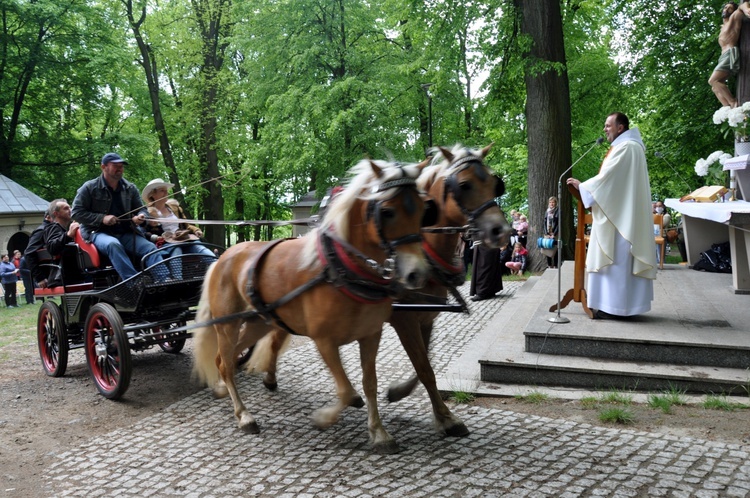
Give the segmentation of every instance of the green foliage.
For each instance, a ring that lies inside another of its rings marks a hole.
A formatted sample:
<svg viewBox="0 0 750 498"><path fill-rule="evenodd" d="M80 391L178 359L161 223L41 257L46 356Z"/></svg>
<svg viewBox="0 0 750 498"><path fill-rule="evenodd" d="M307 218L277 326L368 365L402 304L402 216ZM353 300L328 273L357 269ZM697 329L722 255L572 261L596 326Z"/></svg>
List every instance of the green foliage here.
<svg viewBox="0 0 750 498"><path fill-rule="evenodd" d="M599 416L599 420L606 423L612 423L626 425L631 424L635 421L635 417L631 410L619 407L612 407L610 408L606 408L600 411Z"/></svg>
<svg viewBox="0 0 750 498"><path fill-rule="evenodd" d="M706 409L729 411L733 411L737 409L750 409L750 405L734 402L728 399L727 396L721 395L708 395L701 405Z"/></svg>
<svg viewBox="0 0 750 498"><path fill-rule="evenodd" d="M524 59L533 42L521 33L516 3L504 0L403 2L394 0L262 0L247 2L167 0L158 4L137 0L132 5L136 19L147 6L140 29L158 76L158 96L176 169L188 209L196 218L204 215L209 177L221 176L224 216L229 219L283 219L289 216L288 206L313 189L320 198L359 158L392 156L406 162L424 158L431 123L434 144L482 146L495 141L488 163L505 178L507 191L501 202L505 208L527 209L530 196L556 182L556 178L540 178L528 161L527 132L539 123L525 122L526 77L531 66L567 72L570 87L572 160L580 157L600 134L605 116L616 109L627 113L646 139L653 193L656 198L676 197L703 183L692 171L695 160L716 149L732 150L710 118L718 105L706 82L718 55L719 5L706 1L674 6L650 0L560 3L565 40L565 63ZM101 154L115 149L132 163L125 176L139 185L170 174L154 129L152 102L124 3L116 0L37 1L7 0L0 5L4 18L0 105L3 121L0 139L0 170L44 198L73 197L81 182L98 174ZM582 179L597 173L604 146L581 161L572 173ZM208 14L220 17L221 31L207 39L204 22ZM206 118L215 116L214 142L204 142ZM207 173L205 155L209 150L217 154L218 171ZM206 50L214 39L218 60L207 66Z"/></svg>
<svg viewBox="0 0 750 498"><path fill-rule="evenodd" d="M531 404L540 404L544 402L549 400L549 395L543 393L537 392L532 392L525 395L516 395L515 399Z"/></svg>
<svg viewBox="0 0 750 498"><path fill-rule="evenodd" d="M653 408L658 409L667 414L671 413L672 401L669 397L661 395L649 395L648 400L648 405Z"/></svg>
<svg viewBox="0 0 750 498"><path fill-rule="evenodd" d="M454 391L451 396L451 399L457 404L464 404L472 402L476 397L471 393L466 392L462 391Z"/></svg>

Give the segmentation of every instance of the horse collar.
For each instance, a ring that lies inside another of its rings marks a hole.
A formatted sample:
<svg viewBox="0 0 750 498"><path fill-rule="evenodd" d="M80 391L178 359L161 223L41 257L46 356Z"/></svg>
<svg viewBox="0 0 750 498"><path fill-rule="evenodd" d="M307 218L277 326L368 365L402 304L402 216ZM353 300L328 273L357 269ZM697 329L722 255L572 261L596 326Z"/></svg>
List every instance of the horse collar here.
<svg viewBox="0 0 750 498"><path fill-rule="evenodd" d="M347 243L329 233L321 231L318 241L319 258L325 269L328 281L343 293L355 300L364 303L381 303L400 293L400 286L388 278L374 275L365 271L353 261L352 255L364 260L365 264L380 274L382 273L391 274L396 268L383 268L375 261L369 258Z"/></svg>

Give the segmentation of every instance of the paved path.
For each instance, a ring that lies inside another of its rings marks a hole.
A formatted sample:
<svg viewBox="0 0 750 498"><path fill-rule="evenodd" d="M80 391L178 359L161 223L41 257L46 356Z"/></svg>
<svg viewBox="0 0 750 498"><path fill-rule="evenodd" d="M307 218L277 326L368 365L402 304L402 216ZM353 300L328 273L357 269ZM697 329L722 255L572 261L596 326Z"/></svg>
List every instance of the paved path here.
<svg viewBox="0 0 750 498"><path fill-rule="evenodd" d="M459 406L455 410L472 432L467 438L448 438L433 431L430 406L423 388L399 404L380 403L384 425L402 449L397 455L378 455L371 452L366 429L366 410L347 409L338 424L324 432L312 428L311 412L333 400L333 382L311 342L289 351L281 360L278 392L268 392L257 377L243 376L238 388L261 426L260 435L246 435L237 429L229 400L214 400L206 390L179 401L162 412L78 447L61 452L44 477L48 496L180 496L343 497L408 496L443 497L494 496L565 497L588 496L647 496L750 497L750 454L737 445L599 427L484 408ZM440 317L433 366L442 373L494 314L510 301L519 283L506 283L505 297L471 304L472 315L446 314ZM390 381L408 376L409 364L392 330L385 331L378 360L379 385L383 391ZM360 388L357 346L350 345L342 349L342 357L356 387Z"/></svg>

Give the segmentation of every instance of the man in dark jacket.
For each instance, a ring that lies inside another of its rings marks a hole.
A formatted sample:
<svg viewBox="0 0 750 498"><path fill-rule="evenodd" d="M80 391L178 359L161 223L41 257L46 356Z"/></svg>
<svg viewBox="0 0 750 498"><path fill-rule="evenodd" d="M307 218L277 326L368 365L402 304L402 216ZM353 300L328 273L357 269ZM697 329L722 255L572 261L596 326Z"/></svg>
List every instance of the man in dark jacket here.
<svg viewBox="0 0 750 498"><path fill-rule="evenodd" d="M62 256L63 250L67 244L74 241L74 237L79 228L79 224L72 221L71 214L71 208L65 199L55 199L50 203L48 211L51 217L52 222L44 227L44 244L47 250L54 260L59 260ZM57 272L52 272L48 278L48 286L62 285L61 272Z"/></svg>
<svg viewBox="0 0 750 498"><path fill-rule="evenodd" d="M130 254L139 259L156 249L155 245L147 240L137 226L143 224L146 219L147 211L141 199L139 189L133 184L123 178L124 167L128 163L115 153L106 153L101 160L102 175L85 183L79 189L73 203L72 216L80 225L81 234L84 240L92 242L99 251L107 255L118 274L125 280L135 275L136 270L129 258ZM148 257L145 262L148 267L163 260L159 252Z"/></svg>
<svg viewBox="0 0 750 498"><path fill-rule="evenodd" d="M49 211L45 215L43 223L33 230L31 234L24 254L24 258L26 265L31 273L32 280L36 286L43 288L47 287L47 279L49 272L49 267L44 265L40 265L38 252L44 248L44 229L52 223L49 216Z"/></svg>

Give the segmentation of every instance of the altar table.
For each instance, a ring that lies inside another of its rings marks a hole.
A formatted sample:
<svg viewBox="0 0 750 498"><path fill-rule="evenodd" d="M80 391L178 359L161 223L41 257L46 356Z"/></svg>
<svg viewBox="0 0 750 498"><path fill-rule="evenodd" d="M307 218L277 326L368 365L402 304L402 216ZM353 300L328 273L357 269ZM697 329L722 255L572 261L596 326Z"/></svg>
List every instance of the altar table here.
<svg viewBox="0 0 750 498"><path fill-rule="evenodd" d="M677 199L668 199L663 203L668 207L682 214L683 224L683 233L688 259L688 264L692 267L700 258L700 253L711 249L712 244L729 241L731 250L733 289L736 294L750 294L750 202L744 201L737 201L718 203L681 202Z"/></svg>

